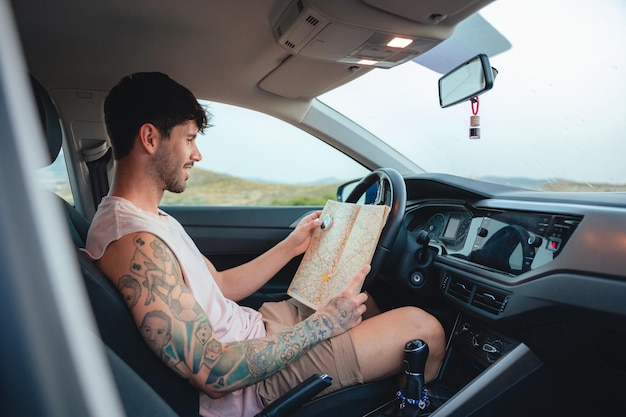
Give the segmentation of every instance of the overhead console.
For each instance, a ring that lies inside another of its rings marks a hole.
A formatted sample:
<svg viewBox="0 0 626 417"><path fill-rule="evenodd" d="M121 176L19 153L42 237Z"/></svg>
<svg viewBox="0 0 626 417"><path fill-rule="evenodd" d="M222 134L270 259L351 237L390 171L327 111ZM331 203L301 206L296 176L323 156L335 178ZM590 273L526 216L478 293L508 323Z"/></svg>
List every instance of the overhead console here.
<svg viewBox="0 0 626 417"><path fill-rule="evenodd" d="M409 232L416 234L423 230L427 232L430 240L429 244L439 249L440 255L447 256L471 265L512 276L516 276L549 263L560 254L583 217L571 215L507 210L479 209L462 205L430 205L421 207L407 216Z"/></svg>
<svg viewBox="0 0 626 417"><path fill-rule="evenodd" d="M270 17L272 33L277 45L289 55L259 83L260 89L279 96L290 98L312 98L349 81L375 68L391 68L421 56L445 40L451 37L459 23L471 16L493 0L449 0L445 2L394 0L289 0Z"/></svg>
<svg viewBox="0 0 626 417"><path fill-rule="evenodd" d="M376 6L372 7L359 1L309 0L298 0L289 2L287 7L273 25L273 34L279 45L291 54L319 60L350 64L361 64L365 61L373 67L390 68L413 58L427 51L451 35L454 29L454 24L440 23L442 18L427 18L425 23L410 20ZM395 38L404 39L406 43L398 45L390 43ZM400 1L391 2L401 7ZM435 16L445 16L441 12Z"/></svg>

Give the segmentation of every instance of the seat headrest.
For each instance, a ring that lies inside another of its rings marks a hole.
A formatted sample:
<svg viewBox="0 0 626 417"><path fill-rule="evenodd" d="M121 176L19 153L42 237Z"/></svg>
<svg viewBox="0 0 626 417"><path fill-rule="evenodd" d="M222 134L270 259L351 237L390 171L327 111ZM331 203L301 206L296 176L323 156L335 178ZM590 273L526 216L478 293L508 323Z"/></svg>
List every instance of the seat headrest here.
<svg viewBox="0 0 626 417"><path fill-rule="evenodd" d="M55 161L62 147L62 131L58 112L50 96L45 88L31 75L30 78L35 100L38 110L43 130L46 140L49 153L49 164Z"/></svg>

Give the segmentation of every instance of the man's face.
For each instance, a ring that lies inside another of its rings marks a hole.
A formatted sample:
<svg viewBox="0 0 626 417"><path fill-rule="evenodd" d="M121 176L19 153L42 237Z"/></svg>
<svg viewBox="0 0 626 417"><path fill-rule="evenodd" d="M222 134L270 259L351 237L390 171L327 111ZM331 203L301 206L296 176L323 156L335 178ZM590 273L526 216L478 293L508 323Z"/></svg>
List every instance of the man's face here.
<svg viewBox="0 0 626 417"><path fill-rule="evenodd" d="M136 289L132 287L123 287L121 290L124 299L129 307L132 309L135 305L139 296L139 295Z"/></svg>
<svg viewBox="0 0 626 417"><path fill-rule="evenodd" d="M141 330L149 346L155 351L159 352L170 340L170 335L168 331L168 325L166 321L158 317L149 317L143 322Z"/></svg>
<svg viewBox="0 0 626 417"><path fill-rule="evenodd" d="M190 175L188 171L192 167L194 163L200 161L202 157L196 145L196 138L198 131L197 125L195 121L188 121L173 128L169 138L162 138L160 145L154 156L153 163L154 170L158 180L162 181L165 189L174 193L180 193L184 191L186 187L186 182Z"/></svg>

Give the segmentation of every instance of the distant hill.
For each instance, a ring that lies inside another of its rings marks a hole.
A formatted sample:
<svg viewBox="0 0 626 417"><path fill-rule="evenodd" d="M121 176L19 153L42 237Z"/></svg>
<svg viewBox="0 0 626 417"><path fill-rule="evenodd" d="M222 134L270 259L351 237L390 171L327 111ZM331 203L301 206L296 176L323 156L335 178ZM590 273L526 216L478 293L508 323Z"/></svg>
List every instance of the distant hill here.
<svg viewBox="0 0 626 417"><path fill-rule="evenodd" d="M343 181L328 179L321 180L313 184L280 184L257 180L251 180L213 172L198 167L194 167L185 192L178 194L166 192L161 205L211 205L215 206L280 205L312 205L323 206L328 199L336 199L336 189ZM575 183L565 180L556 179L549 181L515 177L483 177L478 179L483 181L542 191L608 192L626 192L626 184L622 185L603 183ZM38 171L38 175L42 184L68 201L73 200L64 165L56 163L52 166Z"/></svg>
<svg viewBox="0 0 626 417"><path fill-rule="evenodd" d="M329 183L321 181L316 184L300 185L270 183L260 180L251 180L218 173L194 167L185 192L178 194L166 193L161 204L166 205L174 204L179 205L191 204L198 205L243 205L324 205L328 199L336 199L336 191L341 182L337 181ZM626 185L597 184L575 183L557 179L550 181L513 177L509 178L497 177L485 177L480 180L535 190L551 191L626 191Z"/></svg>
<svg viewBox="0 0 626 417"><path fill-rule="evenodd" d="M626 192L626 184L592 183L585 183L573 182L568 180L562 179L540 180L520 177L481 177L480 180L494 183L533 190L544 191L569 192Z"/></svg>
<svg viewBox="0 0 626 417"><path fill-rule="evenodd" d="M248 180L224 174L220 174L199 168L194 167L186 189L183 193L177 194L166 192L161 205L183 205L187 204L202 205L322 205L329 199L336 199L336 190L339 183L329 183L309 185L300 185L280 184Z"/></svg>
<svg viewBox="0 0 626 417"><path fill-rule="evenodd" d="M546 184L546 181L542 179L540 180L532 179L521 177L505 177L487 176L478 178L479 180L498 184L516 187L531 189L538 189L542 186Z"/></svg>

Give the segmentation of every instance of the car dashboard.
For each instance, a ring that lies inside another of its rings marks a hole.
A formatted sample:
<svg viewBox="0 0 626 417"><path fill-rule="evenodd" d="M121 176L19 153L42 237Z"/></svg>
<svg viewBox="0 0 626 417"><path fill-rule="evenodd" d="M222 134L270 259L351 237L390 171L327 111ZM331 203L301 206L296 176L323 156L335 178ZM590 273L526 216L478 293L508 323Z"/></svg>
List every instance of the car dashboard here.
<svg viewBox="0 0 626 417"><path fill-rule="evenodd" d="M573 414L613 410L618 389L596 381L621 379L626 371L626 362L620 358L625 345L626 295L626 196L622 193L585 194L537 192L445 175L422 174L405 178L408 199L404 222L406 232L392 266L381 278L401 289L405 302L430 309L444 324L448 338L447 358L437 379L457 394L453 399L457 405L445 404L440 412L446 416L446 407L476 407L475 396L470 387L482 386L492 396L490 410L511 413L506 392L515 384L517 394L527 392L529 396L539 387L545 386L546 403L553 405L541 411L560 413L567 407ZM593 406L581 408L576 398L594 396Z"/></svg>
<svg viewBox="0 0 626 417"><path fill-rule="evenodd" d="M572 235L581 220L581 216L564 215L536 212L524 212L509 210L483 209L469 206L453 204L437 204L423 206L407 215L409 232L417 236L421 233L427 233L429 244L437 249L439 255L446 256L492 271L516 276L549 263L557 257Z"/></svg>

